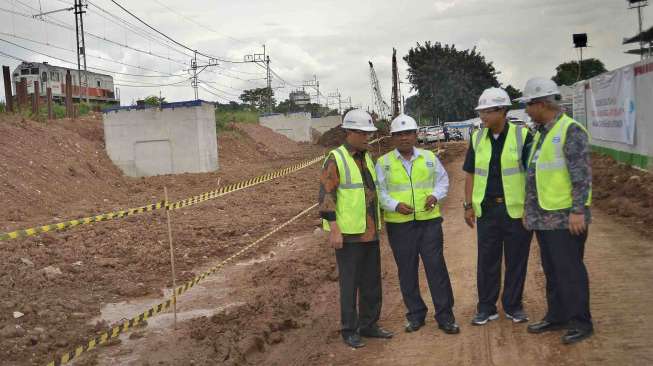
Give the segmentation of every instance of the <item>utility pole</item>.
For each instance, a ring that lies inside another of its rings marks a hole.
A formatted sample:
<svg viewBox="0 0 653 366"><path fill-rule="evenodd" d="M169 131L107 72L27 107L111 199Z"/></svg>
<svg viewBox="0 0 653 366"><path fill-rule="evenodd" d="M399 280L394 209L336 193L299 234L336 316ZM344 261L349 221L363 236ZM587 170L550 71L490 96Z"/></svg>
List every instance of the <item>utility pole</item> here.
<svg viewBox="0 0 653 366"><path fill-rule="evenodd" d="M270 58L266 53L266 47L267 46L263 45L263 54L258 53L250 54L244 56L244 62L252 62L261 65L262 63L266 70L266 107L267 113L272 113L272 89L271 85L272 77L271 79Z"/></svg>
<svg viewBox="0 0 653 366"><path fill-rule="evenodd" d="M341 95L338 89L337 89L335 93L329 93L327 96L327 98L333 98L338 100L338 110L339 114L342 114L342 104ZM327 104L329 104L328 100L327 99Z"/></svg>
<svg viewBox="0 0 653 366"><path fill-rule="evenodd" d="M87 68L85 46L85 42L83 22L83 15L86 11L83 10L84 7L88 7L88 4L84 5L81 0L74 0L74 9L76 30L77 50L78 73L79 87L79 100L82 101L82 85L81 62L83 62L84 76L84 93L87 103L89 102Z"/></svg>
<svg viewBox="0 0 653 366"><path fill-rule="evenodd" d="M644 43L642 39L642 34L643 28L642 30L643 23L642 12L642 8L648 6L648 0L628 0L629 9L637 8L638 14L638 21L640 41L640 59L644 59Z"/></svg>
<svg viewBox="0 0 653 366"><path fill-rule="evenodd" d="M400 113L400 108L399 85L399 81L397 64L396 55L396 50L397 49L393 48L392 63L392 95L391 99L392 109L392 118L397 117Z"/></svg>
<svg viewBox="0 0 653 366"><path fill-rule="evenodd" d="M320 98L319 81L316 75L314 75L314 79L312 80L304 81L302 85L302 87L310 87L316 90L317 94L316 97L316 101L319 106L320 102Z"/></svg>
<svg viewBox="0 0 653 366"><path fill-rule="evenodd" d="M208 63L199 65L197 62L197 52L195 49L193 58L191 60L191 67L190 69L192 74L191 79L191 85L194 90L194 96L195 100L199 99L198 87L199 85L198 75L208 67L220 65L217 60L218 59L210 58Z"/></svg>
<svg viewBox="0 0 653 366"><path fill-rule="evenodd" d="M266 92L267 96L267 110L268 114L271 114L272 110L272 95L271 80L270 63L270 59L269 55L266 55L266 70L267 88Z"/></svg>

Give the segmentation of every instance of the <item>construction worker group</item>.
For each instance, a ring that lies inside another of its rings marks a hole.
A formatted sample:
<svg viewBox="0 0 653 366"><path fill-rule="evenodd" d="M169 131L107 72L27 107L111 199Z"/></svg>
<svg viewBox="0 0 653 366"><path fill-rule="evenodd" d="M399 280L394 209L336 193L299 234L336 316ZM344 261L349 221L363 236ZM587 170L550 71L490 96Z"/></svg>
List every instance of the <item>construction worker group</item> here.
<svg viewBox="0 0 653 366"><path fill-rule="evenodd" d="M585 243L591 218L591 171L589 157L589 137L585 128L561 111L559 87L548 78L532 78L526 84L522 97L515 101L525 104L526 111L536 126L534 134L524 126L511 123L506 116L513 102L503 89L494 87L484 90L480 97L476 109L483 126L472 134L463 167L465 177L464 222L477 232L477 302L475 314L469 322L476 327L500 318L497 303L501 294L501 306L506 319L514 323L527 323L529 318L522 301L533 232L539 243L541 263L545 275L547 310L541 320L527 325L525 331L536 334L560 330L562 344L572 344L590 337L593 331L589 302L589 279L583 260ZM391 122L390 131L394 149L374 161L368 150L368 144L376 130L372 117L362 109L348 111L341 125L346 132L346 143L328 153L320 177L320 212L330 245L334 248L339 274L341 337L347 346L357 348L365 346L363 338L392 338L394 333L379 326L382 301L380 235L384 222L390 247L396 263L400 289L406 309L405 333L416 332L426 324L428 307L421 295L418 269L421 258L438 328L447 334L457 334L461 331L454 315L454 297L443 249L444 238L441 205L449 190L448 174L433 151L416 147L418 124L409 116L401 114ZM503 289L501 293L501 271L504 266Z"/></svg>

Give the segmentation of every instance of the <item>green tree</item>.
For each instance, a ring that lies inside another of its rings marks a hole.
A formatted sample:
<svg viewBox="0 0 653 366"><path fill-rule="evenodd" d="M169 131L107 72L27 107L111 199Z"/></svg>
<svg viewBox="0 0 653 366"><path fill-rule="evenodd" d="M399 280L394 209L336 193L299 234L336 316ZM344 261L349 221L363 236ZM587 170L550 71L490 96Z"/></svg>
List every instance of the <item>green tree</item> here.
<svg viewBox="0 0 653 366"><path fill-rule="evenodd" d="M260 110L264 110L267 106L267 102L268 92L271 93L272 101L272 105L274 109L276 102L274 98L274 91L270 89L266 88L256 88L254 89L244 90L242 94L238 98L247 104Z"/></svg>
<svg viewBox="0 0 653 366"><path fill-rule="evenodd" d="M591 58L582 61L581 65L580 76L579 73L579 61L572 61L563 63L556 67L556 75L551 79L559 85L571 85L580 80L586 80L590 78L601 74L607 71L603 63L599 60L595 58Z"/></svg>
<svg viewBox="0 0 653 366"><path fill-rule="evenodd" d="M507 93L509 96L512 102L512 108L516 109L520 109L520 104L521 103L513 101L517 98L519 98L522 96L522 92L518 89L509 84L509 85L504 88Z"/></svg>
<svg viewBox="0 0 653 366"><path fill-rule="evenodd" d="M162 103L166 103L165 98L166 97L160 97L153 95L152 95L143 99L144 104L148 106L160 106Z"/></svg>
<svg viewBox="0 0 653 366"><path fill-rule="evenodd" d="M412 90L417 90L416 108L420 109L424 115L430 116L431 120L452 121L470 118L475 115L474 109L478 101L478 97L484 89L494 86L499 86L496 76L497 72L491 62L487 62L484 57L475 48L461 51L456 49L455 45L443 45L438 42L433 44L429 41L423 44L417 43L416 47L410 49L408 53L404 58L408 65L408 76Z"/></svg>
<svg viewBox="0 0 653 366"><path fill-rule="evenodd" d="M284 113L284 114L297 112L301 111L301 107L299 106L289 99L286 99L278 104L275 108L274 111L278 113Z"/></svg>

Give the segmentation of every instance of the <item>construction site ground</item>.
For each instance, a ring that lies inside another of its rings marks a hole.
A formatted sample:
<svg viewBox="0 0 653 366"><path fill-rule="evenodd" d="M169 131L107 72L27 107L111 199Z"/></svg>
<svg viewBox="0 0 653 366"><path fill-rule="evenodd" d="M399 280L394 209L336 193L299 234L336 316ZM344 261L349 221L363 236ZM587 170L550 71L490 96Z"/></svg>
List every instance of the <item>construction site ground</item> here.
<svg viewBox="0 0 653 366"><path fill-rule="evenodd" d="M148 320L147 325L121 335L119 340L83 354L74 365L308 365L433 365L640 365L653 363L653 331L646 320L653 297L653 250L651 240L652 175L621 166L610 159L594 156L595 205L585 259L590 274L591 304L597 334L589 340L573 346L561 346L558 333L528 335L524 324L514 324L504 318L479 328L468 325L476 306L476 235L462 220L464 143L439 144L451 184L449 196L443 204L445 254L455 294L455 313L462 330L459 335L444 335L430 317L425 328L414 334L403 333L404 309L399 290L396 268L385 235L382 241L383 309L380 324L397 333L392 340L368 340L365 349L353 350L343 345L339 335L338 276L333 252L320 229L317 209L290 225L178 298L177 329L170 311ZM129 318L162 301L171 285L169 245L164 210L82 227L71 230L2 242L0 251L0 365L43 365L125 318ZM247 179L323 154L325 147L295 143L260 126L236 124L219 133L219 173L125 179L105 154L100 115L83 120L54 122L47 125L12 117L0 119L0 231L7 231L161 201L166 186L171 200L183 199L231 183ZM178 285L246 246L317 201L319 163L288 176L171 213ZM524 303L532 319L538 320L545 313L544 282L536 240L532 243ZM426 282L422 279L423 293L428 300Z"/></svg>

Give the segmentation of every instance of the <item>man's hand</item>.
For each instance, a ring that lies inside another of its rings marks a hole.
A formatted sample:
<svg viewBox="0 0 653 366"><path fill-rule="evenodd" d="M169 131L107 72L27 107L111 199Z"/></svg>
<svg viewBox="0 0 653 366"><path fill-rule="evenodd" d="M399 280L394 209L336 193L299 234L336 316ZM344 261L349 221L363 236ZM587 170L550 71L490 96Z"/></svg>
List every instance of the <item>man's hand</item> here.
<svg viewBox="0 0 653 366"><path fill-rule="evenodd" d="M470 228L474 228L475 222L475 212L473 208L468 208L470 209L465 209L464 214L464 218L466 223Z"/></svg>
<svg viewBox="0 0 653 366"><path fill-rule="evenodd" d="M580 235L584 233L586 229L585 218L584 212L580 214L574 213L570 213L569 218L569 228L570 232L574 235Z"/></svg>
<svg viewBox="0 0 653 366"><path fill-rule="evenodd" d="M342 234L336 222L334 220L333 222L329 222L330 227L329 238L329 242L331 246L335 249L341 249L343 246L343 239Z"/></svg>
<svg viewBox="0 0 653 366"><path fill-rule="evenodd" d="M402 202L396 205L395 211L405 215L409 215L413 213L414 211L412 207Z"/></svg>
<svg viewBox="0 0 653 366"><path fill-rule="evenodd" d="M425 210L429 211L435 208L436 205L438 201L436 197L432 195L429 195L426 200L426 202L424 208Z"/></svg>

